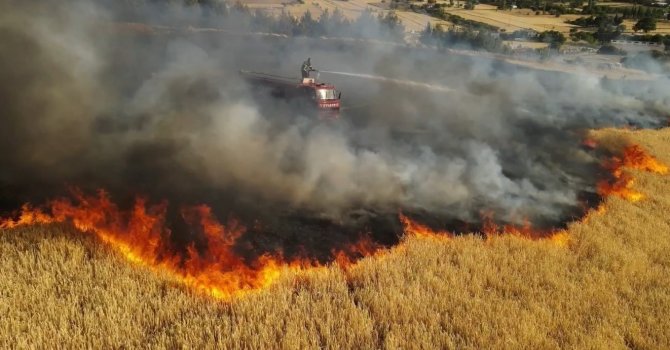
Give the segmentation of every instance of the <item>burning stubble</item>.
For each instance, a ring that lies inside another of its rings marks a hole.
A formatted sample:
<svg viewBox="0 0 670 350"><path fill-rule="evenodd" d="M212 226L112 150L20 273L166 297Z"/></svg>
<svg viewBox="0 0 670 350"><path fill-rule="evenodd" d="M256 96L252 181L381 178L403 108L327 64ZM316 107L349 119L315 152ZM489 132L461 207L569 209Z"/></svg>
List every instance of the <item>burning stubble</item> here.
<svg viewBox="0 0 670 350"><path fill-rule="evenodd" d="M324 263L312 254L297 254L286 249L276 251L266 250L260 255L257 251L250 256L240 252L240 240L248 229L232 219L225 226L213 216L211 208L204 205L182 208L179 216L193 234L191 241L176 245L170 238L173 226L167 225L167 203L149 205L144 198L137 198L132 210L124 211L111 201L108 194L102 191L96 196L88 196L76 191L72 194L75 200L59 199L51 202L47 212L24 206L18 219L0 220L0 229L12 229L18 226L70 222L81 232L94 234L99 239L119 251L128 261L170 276L181 283L216 298L227 299L240 296L270 285L286 270L302 270L322 267ZM636 145L629 145L619 156L609 159L607 166L611 173L612 181L603 180L599 185L599 191L602 196L616 195L633 202L643 199L645 195L632 189L633 177L624 168L663 174L668 174L668 167L647 154L642 148ZM571 239L567 231L555 229L537 230L528 221L522 226L505 225L500 227L489 216L481 228L487 239L503 234L509 234L530 239L546 239L559 246L566 246ZM332 244L328 261L335 261L341 268L347 268L359 258L369 256L382 256L387 253L379 243L367 236L346 244ZM405 237L416 237L437 241L445 241L453 237L454 232L435 230L402 214L398 214ZM607 209L602 203L598 209L589 213L583 220L587 221L592 215L601 214Z"/></svg>
<svg viewBox="0 0 670 350"><path fill-rule="evenodd" d="M171 232L168 245L186 253L200 239L204 250L208 245L202 229L191 230L183 210L206 202L214 218L234 218L247 227L234 249L249 264L270 253L294 259L331 260L365 235L380 246L397 243L404 230L397 211L450 231L483 230L487 222L549 229L564 224L598 202L602 154L580 146L586 129L612 125L655 127L666 124L668 101L652 87L666 82L604 82L594 77L522 70L486 58L446 56L434 51L376 44L332 46L319 40L228 36L218 32L198 32L163 35L117 31L114 11L83 2L74 4L78 11L58 5L15 5L1 11L0 38L5 46L1 58L3 117L0 186L3 209L14 210L23 202L39 203L62 194L69 184L87 192L104 187L120 208L136 208L136 195L168 204L160 216ZM272 97L238 77L239 68L297 75L300 62L309 55L318 69L347 73L328 77L343 93L343 111L338 120L326 122L295 109L291 102ZM150 13L140 20L149 24L154 20Z"/></svg>

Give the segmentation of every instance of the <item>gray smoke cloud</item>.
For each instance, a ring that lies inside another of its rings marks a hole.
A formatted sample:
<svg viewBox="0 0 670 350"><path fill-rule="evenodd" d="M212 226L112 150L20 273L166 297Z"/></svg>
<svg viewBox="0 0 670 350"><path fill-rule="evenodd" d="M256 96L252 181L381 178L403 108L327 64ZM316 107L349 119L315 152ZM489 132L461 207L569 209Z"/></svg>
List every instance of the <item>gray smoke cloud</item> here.
<svg viewBox="0 0 670 350"><path fill-rule="evenodd" d="M362 216L393 215L401 210L443 219L477 223L484 213L492 213L497 221L518 223L527 218L540 225L558 223L578 212L585 195L593 194L599 161L579 147L584 129L616 125L655 127L666 124L670 105L665 80L650 82L607 82L586 72L579 74L532 71L487 58L446 55L429 48L412 48L387 44L232 34L219 31L189 31L149 34L115 22L115 11L87 2L64 5L6 4L0 13L0 73L3 108L0 135L0 183L6 196L24 200L60 191L64 185L108 188L112 192L217 204L223 211L246 217L301 213L345 223ZM295 75L303 59L310 56L317 68L421 83L401 84L382 80L323 73L319 78L335 83L343 93L343 111L338 121L325 121L293 108L290 101L272 98L260 87L251 85L238 75L239 68ZM189 10L173 10L174 23L202 15ZM150 8L137 21L154 22ZM424 83L448 88L432 89Z"/></svg>

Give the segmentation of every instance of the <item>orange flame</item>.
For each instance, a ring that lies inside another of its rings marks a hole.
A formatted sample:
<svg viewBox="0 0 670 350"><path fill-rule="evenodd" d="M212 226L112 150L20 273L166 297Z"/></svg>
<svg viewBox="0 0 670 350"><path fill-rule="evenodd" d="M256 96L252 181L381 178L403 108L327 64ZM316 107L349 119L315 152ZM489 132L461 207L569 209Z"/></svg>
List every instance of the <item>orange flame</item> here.
<svg viewBox="0 0 670 350"><path fill-rule="evenodd" d="M645 195L633 189L635 181L633 176L624 172L624 168L628 168L665 175L669 173L669 168L648 154L639 145L630 145L624 149L621 157L612 157L609 161L605 163L605 167L610 171L615 181L598 181L597 188L598 193L603 196L612 195L618 196L632 202L636 202L643 199Z"/></svg>
<svg viewBox="0 0 670 350"><path fill-rule="evenodd" d="M7 229L15 228L19 226L37 224L47 224L53 222L53 218L38 209L33 209L29 204L24 204L21 209L21 214L18 219L14 221L10 220L0 221L0 228Z"/></svg>
<svg viewBox="0 0 670 350"><path fill-rule="evenodd" d="M669 167L661 163L656 159L648 154L638 145L630 145L624 150L622 158L615 158L614 161L620 163L619 169L622 167L627 167L643 171L661 174L664 175L669 173Z"/></svg>
<svg viewBox="0 0 670 350"><path fill-rule="evenodd" d="M129 261L169 275L191 288L221 299L226 299L266 287L276 280L284 269L299 270L324 266L317 261L306 259L285 259L279 254L266 254L247 261L234 252L235 241L246 232L246 228L232 219L225 225L217 221L209 207L202 205L183 209L181 215L186 223L202 232L204 242L190 244L183 253L170 246L170 232L166 224L167 203L149 206L144 199L138 197L131 211L122 211L110 199L106 192L100 191L97 196L87 196L75 190L74 195L75 203L67 199L61 199L50 202L49 213L25 204L18 219L0 220L0 228L6 229L26 225L71 222L79 231L91 233L120 252ZM603 181L598 184L598 190L601 195L617 195L632 201L643 199L642 194L633 190L634 177L623 173L623 168L631 168L663 174L668 174L668 168L646 153L638 146L633 145L625 149L621 157L613 157L605 166L611 171L614 182ZM483 232L488 237L505 234L532 239L545 239L560 246L568 244L570 237L566 231L548 230L535 230L527 220L523 225L497 225L490 214L484 216ZM330 252L339 266L347 267L356 262L358 258L368 256L382 256L385 251L368 237L364 237L356 243ZM404 228L405 235L440 241L448 241L455 235L450 232L436 231L399 213L399 218ZM594 213L605 213L605 205L600 205L596 210L589 212L583 220L587 220Z"/></svg>
<svg viewBox="0 0 670 350"><path fill-rule="evenodd" d="M444 231L435 231L430 228L429 227L419 223L400 213L399 218L404 228L404 232L406 236L411 236L415 237L432 239L437 240L446 240L452 237L452 233Z"/></svg>
<svg viewBox="0 0 670 350"><path fill-rule="evenodd" d="M80 231L95 234L100 240L116 249L128 260L156 271L161 271L190 287L220 299L226 299L265 287L275 281L285 269L298 270L324 266L317 261L305 258L285 259L279 254L265 254L250 261L246 260L234 252L234 244L247 229L232 219L225 226L217 221L209 207L205 205L182 209L181 215L190 228L199 229L203 234L204 241L201 245L190 244L183 254L169 244L170 232L165 221L167 202L149 207L143 198L136 199L134 206L129 212L122 211L112 202L106 192L100 191L97 196L88 196L74 190L75 204L66 198L53 201L49 204L50 215L24 204L19 219L0 220L0 228L13 228L24 225L70 222ZM363 237L356 243L330 251L336 263L344 268L352 264L359 258L375 254L381 247L368 237Z"/></svg>
<svg viewBox="0 0 670 350"><path fill-rule="evenodd" d="M567 232L563 230L551 229L536 229L528 219L524 219L522 225L515 225L509 224L503 225L499 225L494 222L492 214L487 214L482 218L484 219L483 232L487 238L503 235L509 235L526 239L537 240L541 239L550 241L560 246L564 246L568 244L569 240L569 236Z"/></svg>
<svg viewBox="0 0 670 350"><path fill-rule="evenodd" d="M495 224L491 213L482 213L483 221L482 232L489 238L500 235L510 235L530 239L547 239L559 245L566 245L569 240L569 236L565 231L549 230L540 230L534 229L529 221L525 220L523 226L507 225L499 225ZM454 234L446 231L437 231L417 222L402 214L399 214L400 220L404 227L405 235L409 236L442 241L448 240L454 237Z"/></svg>
<svg viewBox="0 0 670 350"><path fill-rule="evenodd" d="M185 256L168 245L170 232L165 225L166 203L148 207L144 199L137 199L131 212L123 212L112 202L103 190L96 196L86 196L76 192L77 205L66 199L55 200L50 203L50 209L52 214L48 215L41 211L24 206L19 219L0 221L0 228L12 228L23 225L71 222L78 230L95 234L99 239L115 248L129 261L157 270L165 272L188 286L218 298L227 298L266 286L276 280L283 268L297 268L305 264L289 264L269 255L264 255L250 262L245 261L233 251L234 242L246 229L233 221L224 227L214 218L209 207L203 205L182 210L182 215L188 223L200 228L204 234L204 245L199 249L190 244Z"/></svg>
<svg viewBox="0 0 670 350"><path fill-rule="evenodd" d="M381 251L381 246L373 241L369 236L364 236L355 243L348 246L343 249L337 250L332 250L331 253L335 258L336 263L341 267L348 267L354 264L357 260L357 258L370 256L374 256Z"/></svg>
<svg viewBox="0 0 670 350"><path fill-rule="evenodd" d="M597 186L597 190L600 195L615 195L625 199L631 202L637 202L641 200L645 197L644 194L633 189L634 179L631 175L625 174L620 174L615 177L615 182L609 182L605 180L598 182Z"/></svg>

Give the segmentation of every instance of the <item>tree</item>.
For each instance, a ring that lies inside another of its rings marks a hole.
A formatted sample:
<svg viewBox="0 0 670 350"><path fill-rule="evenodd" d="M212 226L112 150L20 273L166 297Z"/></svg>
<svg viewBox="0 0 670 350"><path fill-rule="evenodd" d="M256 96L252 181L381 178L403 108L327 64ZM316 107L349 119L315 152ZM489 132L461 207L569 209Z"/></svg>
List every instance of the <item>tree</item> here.
<svg viewBox="0 0 670 350"><path fill-rule="evenodd" d="M374 23L375 19L372 12L369 8L365 8L361 13L357 19L353 22L355 32L360 33L369 32L369 27Z"/></svg>
<svg viewBox="0 0 670 350"><path fill-rule="evenodd" d="M507 1L505 0L498 0L498 6L497 8L501 10L506 10L507 8Z"/></svg>
<svg viewBox="0 0 670 350"><path fill-rule="evenodd" d="M556 31L546 31L538 34L538 39L543 42L549 43L550 48L555 49L559 49L566 42L566 38L564 34L560 32Z"/></svg>
<svg viewBox="0 0 670 350"><path fill-rule="evenodd" d="M593 13L594 10L596 5L596 0L588 0L588 9L590 13Z"/></svg>
<svg viewBox="0 0 670 350"><path fill-rule="evenodd" d="M281 15L275 22L273 30L276 32L288 35L292 35L294 33L294 29L298 26L297 20L292 16L286 12L282 11Z"/></svg>
<svg viewBox="0 0 670 350"><path fill-rule="evenodd" d="M587 18L584 17L568 22L579 26L590 27L594 26L598 28L594 34L593 32L593 37L602 43L607 43L621 35L625 26L615 24L623 21L618 17L612 17L602 14L595 17L591 16Z"/></svg>
<svg viewBox="0 0 670 350"><path fill-rule="evenodd" d="M645 17L641 19L633 26L633 30L636 32L641 30L647 33L652 30L656 30L656 20L653 18L649 17Z"/></svg>
<svg viewBox="0 0 670 350"><path fill-rule="evenodd" d="M341 36L346 35L349 31L351 23L345 18L342 12L339 8L336 8L331 15L327 8L320 18L320 23L324 30L328 35Z"/></svg>
<svg viewBox="0 0 670 350"><path fill-rule="evenodd" d="M425 28L422 32L419 39L421 43L429 43L432 39L433 35L433 31L429 21Z"/></svg>
<svg viewBox="0 0 670 350"><path fill-rule="evenodd" d="M387 31L387 33L391 35L393 39L401 40L404 36L405 30L401 20L394 11L389 11L384 16L381 12L377 18L379 25L381 25L382 29Z"/></svg>
<svg viewBox="0 0 670 350"><path fill-rule="evenodd" d="M271 17L264 12L259 10L255 10L251 19L251 29L258 31L266 31L270 29L269 26L273 21Z"/></svg>
<svg viewBox="0 0 670 350"><path fill-rule="evenodd" d="M350 24L343 15L341 11L337 7L331 15L328 9L324 11L319 19L318 24L322 33L331 36L335 36L340 37L348 35L349 26Z"/></svg>
<svg viewBox="0 0 670 350"><path fill-rule="evenodd" d="M307 36L315 36L319 35L317 26L318 24L313 18L310 11L308 9L303 15L300 20L299 30L300 34Z"/></svg>

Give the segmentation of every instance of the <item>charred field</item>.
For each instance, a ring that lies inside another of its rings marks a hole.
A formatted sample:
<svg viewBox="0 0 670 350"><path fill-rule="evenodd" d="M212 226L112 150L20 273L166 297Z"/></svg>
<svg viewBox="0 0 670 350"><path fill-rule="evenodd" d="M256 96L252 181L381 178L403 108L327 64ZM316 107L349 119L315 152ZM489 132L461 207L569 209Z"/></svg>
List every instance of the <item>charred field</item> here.
<svg viewBox="0 0 670 350"><path fill-rule="evenodd" d="M17 6L1 15L0 37L7 46L0 62L0 93L5 104L0 132L0 259L4 280L0 286L0 347L34 347L54 341L66 347L112 347L341 348L624 347L661 348L668 346L666 311L670 309L668 198L668 115L667 78L650 81L607 80L588 74L549 73L520 68L486 57L464 57L426 48L414 48L371 41L349 42L188 29L163 33L116 30L113 11L82 2L76 6L87 15L78 18L56 5ZM307 56L322 72L317 76L344 93L339 118L319 118L241 78L240 69L298 76L298 67Z"/></svg>

